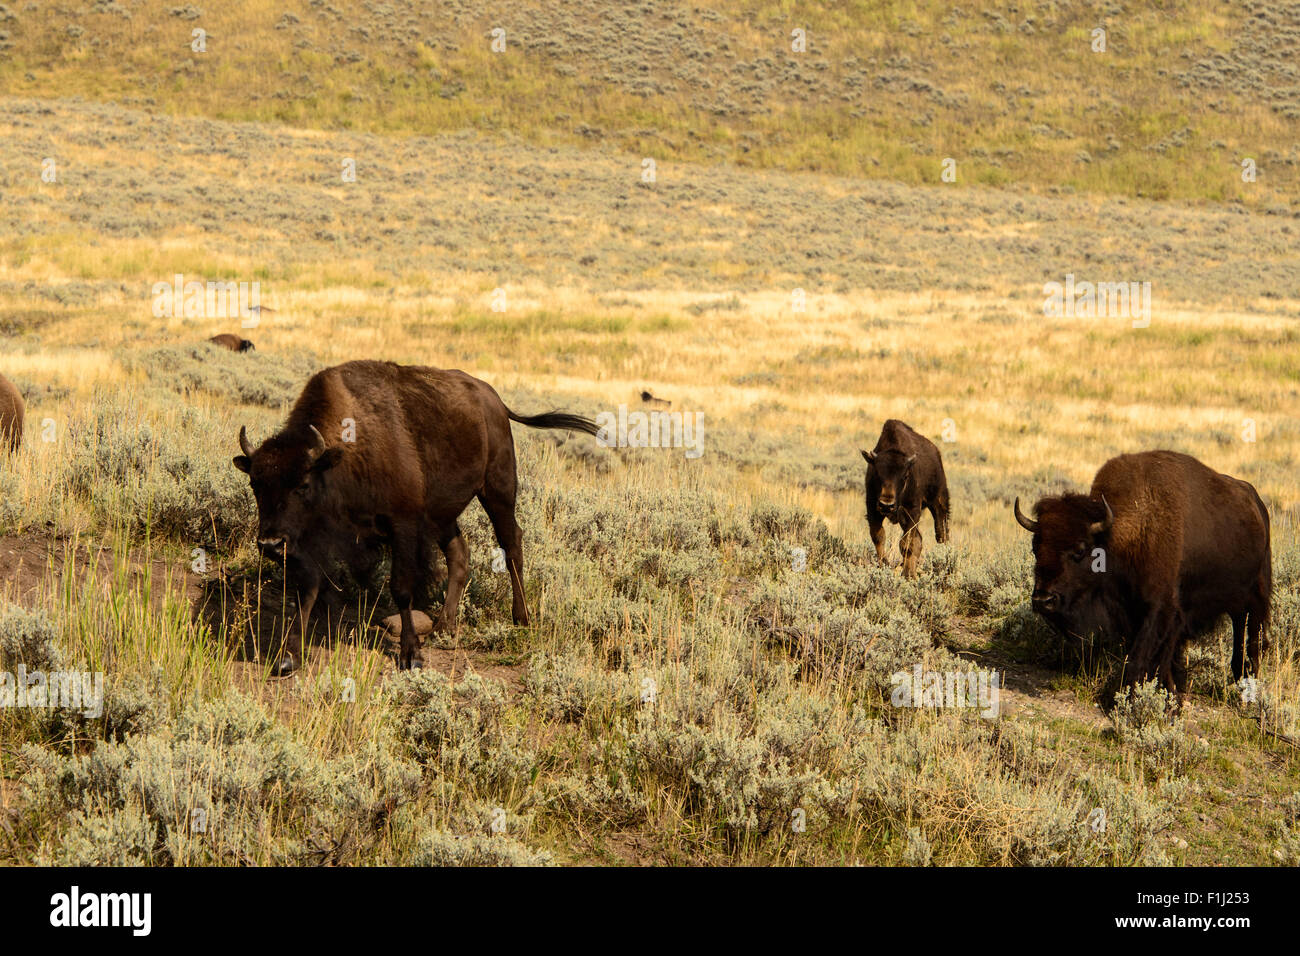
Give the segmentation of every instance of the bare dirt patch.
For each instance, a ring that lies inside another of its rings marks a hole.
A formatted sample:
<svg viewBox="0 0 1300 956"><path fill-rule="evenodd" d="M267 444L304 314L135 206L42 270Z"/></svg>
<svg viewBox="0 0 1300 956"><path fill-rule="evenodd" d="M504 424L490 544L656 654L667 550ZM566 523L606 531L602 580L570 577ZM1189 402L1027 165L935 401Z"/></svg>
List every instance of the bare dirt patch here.
<svg viewBox="0 0 1300 956"><path fill-rule="evenodd" d="M78 579L90 576L107 586L116 572L115 554L111 548L92 541L75 539L65 534L44 535L28 533L0 537L0 598L29 606L35 605L56 588L68 570ZM145 556L134 550L129 556L126 571L134 584L148 575L151 602L159 603L168 590L180 590L188 600L198 599L202 578L184 570L184 566L157 555Z"/></svg>

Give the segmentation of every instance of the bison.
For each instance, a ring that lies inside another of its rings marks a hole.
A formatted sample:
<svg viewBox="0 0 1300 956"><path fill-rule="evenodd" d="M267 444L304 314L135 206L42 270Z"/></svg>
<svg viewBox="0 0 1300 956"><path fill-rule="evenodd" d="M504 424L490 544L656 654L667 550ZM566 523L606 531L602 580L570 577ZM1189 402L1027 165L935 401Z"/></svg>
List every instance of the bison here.
<svg viewBox="0 0 1300 956"><path fill-rule="evenodd" d="M424 580L435 541L447 558L448 580L445 603L435 627L452 633L456 629L458 605L467 579L468 549L456 520L472 499L477 498L489 517L511 575L514 623L528 624L523 587L522 532L515 518L517 475L511 421L537 428L577 430L595 435L599 427L589 419L554 411L525 418L508 409L490 385L463 372L374 361L354 361L320 371L308 381L282 429L254 449L241 427L235 467L248 474L258 511L258 544L264 555L286 562L286 578L297 600L296 641L285 640L272 667L274 677L293 673L304 659L305 637L313 607L332 556L382 543L391 550L390 590L401 617L400 664L405 669L422 664L411 615L414 590Z"/></svg>
<svg viewBox="0 0 1300 956"><path fill-rule="evenodd" d="M1127 683L1157 679L1180 699L1186 690L1185 644L1227 615L1233 625L1233 678L1256 674L1267 636L1272 588L1270 525L1267 509L1252 484L1214 471L1193 457L1170 450L1116 456L1099 469L1088 495L1074 494L1043 498L1034 506L1034 520L1022 514L1018 497L1013 506L1016 521L1033 534L1034 572L1032 608L1064 635L1082 638L1096 634L1122 639L1128 658Z"/></svg>
<svg viewBox="0 0 1300 956"><path fill-rule="evenodd" d="M940 452L934 444L900 420L887 420L873 451L860 451L868 466L865 481L866 512L871 536L881 562L886 561L884 521L888 520L904 528L900 546L904 577L914 578L922 549L919 525L923 509L929 509L932 516L936 541L942 544L948 540L950 507L948 490Z"/></svg>
<svg viewBox="0 0 1300 956"><path fill-rule="evenodd" d="M25 408L24 401L16 386L4 376L0 374L0 448L15 453L20 446L23 433Z"/></svg>
<svg viewBox="0 0 1300 956"><path fill-rule="evenodd" d="M224 333L212 337L207 341L235 352L243 352L256 349L251 340L243 339L236 335L228 333Z"/></svg>

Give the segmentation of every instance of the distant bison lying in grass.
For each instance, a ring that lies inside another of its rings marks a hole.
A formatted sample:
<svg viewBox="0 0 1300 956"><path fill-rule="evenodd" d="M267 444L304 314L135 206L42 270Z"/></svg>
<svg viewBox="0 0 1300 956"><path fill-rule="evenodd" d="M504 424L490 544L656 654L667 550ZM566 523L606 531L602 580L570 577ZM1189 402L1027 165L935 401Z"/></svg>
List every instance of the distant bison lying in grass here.
<svg viewBox="0 0 1300 956"><path fill-rule="evenodd" d="M23 433L25 408L24 401L16 386L4 376L0 374L0 449L15 453L20 445Z"/></svg>
<svg viewBox="0 0 1300 956"><path fill-rule="evenodd" d="M930 509L937 543L948 541L950 507L948 490L940 453L934 444L901 421L892 419L885 422L875 449L861 452L868 465L865 483L866 511L871 537L881 561L886 561L884 521L888 520L900 525L903 530L900 546L904 577L915 578L922 547L919 526L923 509Z"/></svg>
<svg viewBox="0 0 1300 956"><path fill-rule="evenodd" d="M400 666L406 668L422 665L411 604L436 542L446 556L448 572L447 598L435 628L455 632L459 602L468 576L468 550L456 519L475 497L487 513L510 570L515 624L528 624L523 587L522 532L515 518L517 475L511 421L537 428L576 430L596 435L595 422L559 411L523 418L508 409L491 386L465 373L375 361L354 361L318 372L307 383L282 429L254 450L242 427L238 438L243 453L233 459L235 466L248 474L258 510L258 542L263 554L286 562L286 576L297 599L296 642L286 642L272 668L276 677L290 674L303 662L308 621L329 563L343 552L382 543L391 549L390 589L401 616Z"/></svg>
<svg viewBox="0 0 1300 956"><path fill-rule="evenodd" d="M208 340L212 343L236 352L241 352L255 350L255 346L250 340L241 338L233 334L228 333L224 333L212 337Z"/></svg>
<svg viewBox="0 0 1300 956"><path fill-rule="evenodd" d="M1031 533L1035 561L1032 603L1035 611L1065 635L1082 638L1099 634L1122 638L1128 655L1127 682L1142 682L1157 676L1165 688L1180 695L1186 691L1185 644L1228 614L1233 626L1232 672L1235 679L1257 672L1269 622L1272 585L1270 527L1267 510L1252 484L1216 472L1190 456L1170 451L1154 451L1114 457L1099 469L1088 495L1072 494L1041 499L1034 507L1035 520L1023 515L1017 498L1013 511L1018 522Z"/></svg>

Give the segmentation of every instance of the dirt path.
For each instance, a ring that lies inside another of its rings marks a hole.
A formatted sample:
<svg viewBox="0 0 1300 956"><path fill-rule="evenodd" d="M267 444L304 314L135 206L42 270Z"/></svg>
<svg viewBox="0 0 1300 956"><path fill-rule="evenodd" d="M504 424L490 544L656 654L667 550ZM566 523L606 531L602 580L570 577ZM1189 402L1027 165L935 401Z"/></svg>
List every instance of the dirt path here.
<svg viewBox="0 0 1300 956"><path fill-rule="evenodd" d="M1110 724L1100 707L1095 702L1082 700L1073 691L1052 686L1061 676L1059 671L1029 663L1014 661L990 647L988 639L974 628L970 621L953 616L949 623L952 634L946 643L954 653L983 667L998 671L1003 676L999 692L1000 714L1005 717L1015 717L1074 720L1091 729L1101 730Z"/></svg>
<svg viewBox="0 0 1300 956"><path fill-rule="evenodd" d="M114 550L91 539L61 534L29 534L0 536L0 599L31 607L56 590L71 563L75 578L82 579L89 573L105 585L111 582L116 571ZM134 552L129 557L126 572L133 584L140 582L147 573L149 577L151 601L160 601L170 585L174 592L178 586L189 600L196 600L200 595L201 577L190 572L184 564L157 556L144 557Z"/></svg>

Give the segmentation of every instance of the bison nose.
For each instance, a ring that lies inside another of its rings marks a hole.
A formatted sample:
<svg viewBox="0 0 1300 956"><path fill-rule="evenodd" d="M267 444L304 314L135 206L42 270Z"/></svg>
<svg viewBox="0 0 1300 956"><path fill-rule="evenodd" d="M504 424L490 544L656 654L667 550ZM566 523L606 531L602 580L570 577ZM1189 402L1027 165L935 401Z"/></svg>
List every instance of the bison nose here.
<svg viewBox="0 0 1300 956"><path fill-rule="evenodd" d="M272 558L282 558L285 553L285 539L282 537L261 537L258 541L259 549L264 556Z"/></svg>
<svg viewBox="0 0 1300 956"><path fill-rule="evenodd" d="M887 514L893 511L896 505L895 500L886 500L882 498L878 503L879 507L882 512Z"/></svg>
<svg viewBox="0 0 1300 956"><path fill-rule="evenodd" d="M1058 610L1060 606L1060 596L1053 592L1040 592L1034 594L1032 598L1032 604L1035 611L1044 612L1052 612Z"/></svg>

